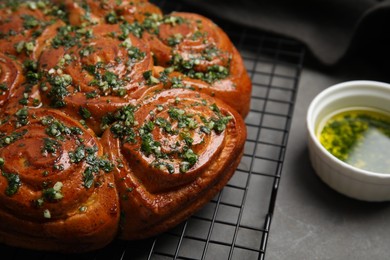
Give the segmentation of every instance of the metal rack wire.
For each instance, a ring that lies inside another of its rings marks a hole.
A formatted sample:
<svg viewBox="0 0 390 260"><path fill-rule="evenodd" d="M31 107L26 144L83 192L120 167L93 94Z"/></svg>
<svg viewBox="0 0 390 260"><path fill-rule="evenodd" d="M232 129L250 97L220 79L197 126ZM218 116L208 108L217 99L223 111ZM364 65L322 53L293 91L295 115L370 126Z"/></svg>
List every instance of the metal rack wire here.
<svg viewBox="0 0 390 260"><path fill-rule="evenodd" d="M304 47L298 42L231 24L224 21L216 22L226 31L241 53L253 83L253 88L250 113L246 119L248 134L243 158L233 177L225 188L210 202L206 206L183 223L172 230L155 238L141 241L131 242L116 240L104 249L86 254L72 255L71 259L119 259L250 259L264 259L274 206L279 185L297 90L305 52ZM68 259L68 255L63 255L25 250L0 245L1 259L24 259L33 257L33 259ZM185 9L181 1L152 1L160 5L166 12Z"/></svg>

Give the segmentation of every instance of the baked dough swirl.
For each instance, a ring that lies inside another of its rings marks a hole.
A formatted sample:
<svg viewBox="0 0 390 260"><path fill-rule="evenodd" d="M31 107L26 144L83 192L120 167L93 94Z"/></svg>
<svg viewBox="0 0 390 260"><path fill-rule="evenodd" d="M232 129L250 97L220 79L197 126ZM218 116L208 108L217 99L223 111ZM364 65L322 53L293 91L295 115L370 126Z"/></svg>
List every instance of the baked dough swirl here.
<svg viewBox="0 0 390 260"><path fill-rule="evenodd" d="M210 20L198 14L190 13L175 12L165 16L152 15L147 18L146 27L144 38L149 41L152 51L156 58L156 65L164 67L172 67L174 71L180 72L187 76L184 81L202 91L221 99L236 110L244 117L249 113L250 95L242 95L242 93L251 93L251 82L243 64L242 58L224 31Z"/></svg>
<svg viewBox="0 0 390 260"><path fill-rule="evenodd" d="M87 125L97 133L101 133L101 121L103 116L109 112L113 112L140 96L147 88L147 83L143 73L153 70L153 63L148 44L141 39L131 34L124 36L119 25L103 24L91 27L87 30L80 32L74 27L65 26L60 28L60 34L52 41L56 44L42 54L39 61L40 68L44 73L45 79L41 87L44 104L53 107L61 108L70 115L76 118L85 120ZM71 34L71 41L62 40Z"/></svg>
<svg viewBox="0 0 390 260"><path fill-rule="evenodd" d="M117 162L114 172L122 208L121 237L127 239L137 239L149 237L167 230L193 213L212 198L226 183L234 172L240 160L246 135L245 125L240 115L224 103L207 95L189 90L181 89L162 90L157 88L152 90L134 107L127 107L121 110L121 121L116 122L103 135L102 142L112 161Z"/></svg>
<svg viewBox="0 0 390 260"><path fill-rule="evenodd" d="M0 173L0 235L0 241L8 244L43 250L52 250L68 252L77 252L99 248L110 242L116 234L119 211L119 206L112 173L110 173L112 165L103 155L103 150L98 140L93 133L83 128L80 124L59 111L42 109L29 109L25 108L20 110L0 126Z"/></svg>

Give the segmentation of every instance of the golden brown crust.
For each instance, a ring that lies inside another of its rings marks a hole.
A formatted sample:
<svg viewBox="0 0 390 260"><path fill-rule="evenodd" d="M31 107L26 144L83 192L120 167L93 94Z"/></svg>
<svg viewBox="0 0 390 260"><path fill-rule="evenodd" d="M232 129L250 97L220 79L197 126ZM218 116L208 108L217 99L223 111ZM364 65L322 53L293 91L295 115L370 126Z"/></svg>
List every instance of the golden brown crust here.
<svg viewBox="0 0 390 260"><path fill-rule="evenodd" d="M106 172L98 166L99 160L103 161L103 150L98 140L93 133L85 129L77 122L58 111L42 109L22 109L0 126L0 131L3 135L0 139L0 156L2 160L0 180L0 219L1 241L11 245L43 250L71 252L77 252L96 249L108 244L115 236L119 217L119 205L112 174Z"/></svg>
<svg viewBox="0 0 390 260"><path fill-rule="evenodd" d="M232 109L219 100L190 90L178 89L165 90L155 89L144 97L139 106L134 108L133 126L132 131L137 134L134 139L128 140L128 136L122 136L121 141L116 137L115 126L105 132L102 138L102 142L107 151L111 151L111 160L121 162L114 170L118 191L121 201L123 218L120 237L126 239L139 239L158 234L177 224L193 213L212 198L227 182L233 173L241 158L246 135L245 125L241 117ZM190 162L194 155L197 161Z"/></svg>

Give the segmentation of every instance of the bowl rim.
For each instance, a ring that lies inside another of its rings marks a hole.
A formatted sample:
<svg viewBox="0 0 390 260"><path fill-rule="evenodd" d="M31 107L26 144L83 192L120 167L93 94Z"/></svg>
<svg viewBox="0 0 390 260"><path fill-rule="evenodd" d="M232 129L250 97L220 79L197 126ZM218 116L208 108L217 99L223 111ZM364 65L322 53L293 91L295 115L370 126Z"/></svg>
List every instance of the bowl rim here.
<svg viewBox="0 0 390 260"><path fill-rule="evenodd" d="M348 90L352 88L361 87L365 86L368 87L375 87L385 89L390 92L390 84L382 82L377 81L363 80L355 80L353 81L348 81L339 83L332 85L319 93L315 97L311 102L308 108L306 118L306 124L310 139L311 139L314 144L321 152L325 156L329 159L334 163L343 168L345 168L349 171L343 171L342 174L353 178L357 178L356 174L360 174L362 177L366 177L380 179L390 179L390 173L379 173L361 169L350 165L344 162L332 155L329 151L325 149L316 136L314 126L313 114L316 107L321 100L328 96L332 94L332 92L339 91ZM347 108L351 106L345 107Z"/></svg>

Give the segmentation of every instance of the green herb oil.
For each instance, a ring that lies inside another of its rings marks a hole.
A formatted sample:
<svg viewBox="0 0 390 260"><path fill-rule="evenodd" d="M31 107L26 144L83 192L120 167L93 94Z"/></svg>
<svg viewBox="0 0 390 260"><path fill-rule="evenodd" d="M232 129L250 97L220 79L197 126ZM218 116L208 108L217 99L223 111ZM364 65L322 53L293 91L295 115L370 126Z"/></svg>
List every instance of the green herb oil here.
<svg viewBox="0 0 390 260"><path fill-rule="evenodd" d="M355 167L377 173L390 173L390 115L383 112L371 109L358 109L354 110L342 111L331 116L319 130L318 135L321 144L332 154L339 159Z"/></svg>

